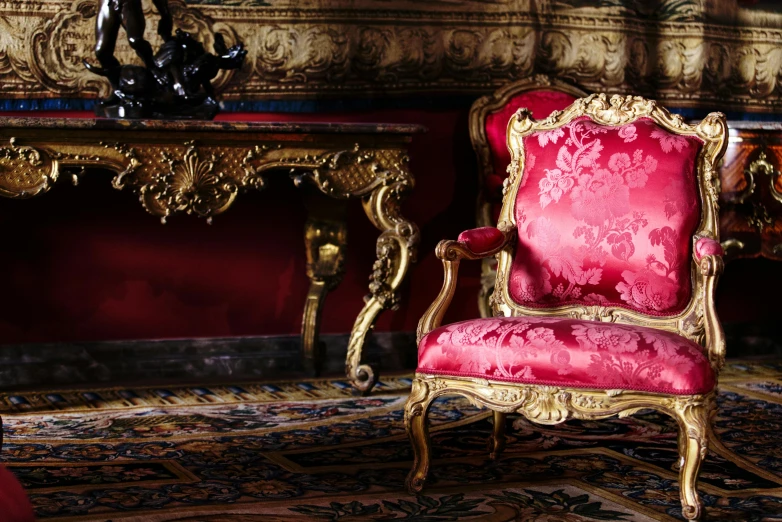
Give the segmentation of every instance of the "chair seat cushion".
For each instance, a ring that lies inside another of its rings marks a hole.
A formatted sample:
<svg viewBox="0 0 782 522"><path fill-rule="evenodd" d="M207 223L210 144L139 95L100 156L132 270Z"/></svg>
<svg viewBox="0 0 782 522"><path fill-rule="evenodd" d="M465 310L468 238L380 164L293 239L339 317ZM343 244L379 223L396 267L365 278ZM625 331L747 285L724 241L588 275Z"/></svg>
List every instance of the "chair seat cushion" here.
<svg viewBox="0 0 782 522"><path fill-rule="evenodd" d="M418 372L459 377L474 377L518 383L596 389L622 389L682 395L706 393L715 387L715 375L703 350L698 344L674 333L643 327L585 320L548 318L500 317L464 321L437 328L422 338L419 347Z"/></svg>

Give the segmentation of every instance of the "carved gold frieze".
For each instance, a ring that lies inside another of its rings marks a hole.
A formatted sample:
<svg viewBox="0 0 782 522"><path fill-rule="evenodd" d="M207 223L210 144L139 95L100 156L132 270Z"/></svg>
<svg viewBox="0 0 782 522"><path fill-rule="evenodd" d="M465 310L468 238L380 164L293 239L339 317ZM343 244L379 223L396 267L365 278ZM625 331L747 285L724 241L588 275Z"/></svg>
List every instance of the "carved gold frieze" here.
<svg viewBox="0 0 782 522"><path fill-rule="evenodd" d="M456 92L485 94L510 81L538 73L567 78L592 91L640 93L674 106L715 106L757 110L778 110L782 103L778 80L782 73L782 61L777 59L782 33L782 15L771 8L740 7L737 1L666 0L649 4L627 0L600 4L578 0L549 1L511 0L493 3L459 0L445 4L405 0L391 4L372 0L244 1L221 3L198 0L169 0L177 24L211 48L216 31L222 33L230 45L241 39L249 51L246 66L239 72L223 72L216 82L228 100L364 95L371 93ZM95 0L32 0L24 2L0 2L0 94L6 97L73 97L106 95L107 84L84 69L80 60L92 57ZM121 37L117 55L125 63L137 61L126 41ZM160 43L154 33L155 13L144 0L150 16L146 37L156 46Z"/></svg>

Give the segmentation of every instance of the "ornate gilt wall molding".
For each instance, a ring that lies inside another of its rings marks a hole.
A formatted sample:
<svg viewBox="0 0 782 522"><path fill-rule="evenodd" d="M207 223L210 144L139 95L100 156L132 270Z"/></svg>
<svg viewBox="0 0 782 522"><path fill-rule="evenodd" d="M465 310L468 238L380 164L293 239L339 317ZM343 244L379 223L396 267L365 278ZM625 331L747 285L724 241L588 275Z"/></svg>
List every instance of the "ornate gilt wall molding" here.
<svg viewBox="0 0 782 522"><path fill-rule="evenodd" d="M595 8L580 0L509 0L493 3L471 0L455 2L380 2L376 0L242 1L214 5L203 0L170 0L178 24L211 47L216 31L224 34L229 45L240 39L250 50L245 68L236 73L224 93L225 100L239 100L433 92L485 94L510 81L541 72L571 80L591 91L636 93L664 101L667 106L732 108L737 110L774 111L782 108L782 92L779 83L782 73L782 14L738 6L738 1L666 0L651 2L616 0ZM0 96L12 98L39 97L47 98L104 96L107 85L83 69L80 59L91 56L96 0L0 1ZM125 62L135 61L134 54L123 40L117 54ZM158 43L152 22L147 29L150 41ZM226 86L231 73L222 73L217 86Z"/></svg>

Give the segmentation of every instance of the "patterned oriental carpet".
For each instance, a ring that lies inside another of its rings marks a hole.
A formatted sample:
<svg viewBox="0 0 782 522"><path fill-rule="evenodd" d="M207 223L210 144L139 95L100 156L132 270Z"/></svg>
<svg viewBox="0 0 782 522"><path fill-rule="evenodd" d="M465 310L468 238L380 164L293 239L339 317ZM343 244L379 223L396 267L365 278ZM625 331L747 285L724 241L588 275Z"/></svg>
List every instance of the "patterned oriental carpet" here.
<svg viewBox="0 0 782 522"><path fill-rule="evenodd" d="M669 418L651 413L601 422L571 422L553 427L539 427L515 416L505 456L495 464L487 460L486 441L491 428L489 414L456 397L438 401L432 409L434 459L429 487L416 499L401 488L412 457L402 422L402 411L410 383L409 376L386 377L371 398L353 397L345 381L326 380L206 387L111 388L0 394L5 436L2 459L23 483L41 520L76 521L264 521L357 520L620 521L678 520L680 516L677 475L672 469L676 454L676 427ZM700 487L709 520L782 520L782 363L729 363L723 375L716 426L717 438L702 469Z"/></svg>

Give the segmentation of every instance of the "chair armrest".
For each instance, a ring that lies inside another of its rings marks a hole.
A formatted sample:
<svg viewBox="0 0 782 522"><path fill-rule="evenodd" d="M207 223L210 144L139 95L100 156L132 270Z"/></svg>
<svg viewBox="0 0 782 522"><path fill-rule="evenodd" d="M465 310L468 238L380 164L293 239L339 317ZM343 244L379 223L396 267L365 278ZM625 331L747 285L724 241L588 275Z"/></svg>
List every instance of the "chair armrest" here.
<svg viewBox="0 0 782 522"><path fill-rule="evenodd" d="M716 373L720 371L724 363L726 352L724 333L716 312L715 297L717 280L722 273L724 268L723 256L724 252L719 242L711 238L705 237L696 237L693 254L697 262L703 281L704 288L703 295L703 312L705 332L705 344L712 367Z"/></svg>
<svg viewBox="0 0 782 522"><path fill-rule="evenodd" d="M475 260L494 256L513 240L514 236L511 232L504 232L495 227L481 227L462 232L458 237L457 241L448 240L440 242L436 249L436 254L439 259L455 261L462 259Z"/></svg>
<svg viewBox="0 0 782 522"><path fill-rule="evenodd" d="M721 245L718 241L708 237L697 237L696 235L694 247L694 254L696 261L700 261L704 256L713 255L721 257L724 255L724 251Z"/></svg>
<svg viewBox="0 0 782 522"><path fill-rule="evenodd" d="M479 227L481 228L470 229L459 234L457 241L467 247L473 254L477 256L487 252L490 252L499 247L503 246L505 239L505 234L496 227Z"/></svg>
<svg viewBox="0 0 782 522"><path fill-rule="evenodd" d="M445 313L455 294L459 263L462 259L475 260L493 256L512 244L515 237L515 228L504 231L494 227L483 227L466 231L460 234L457 241L450 240L442 241L437 245L436 252L437 257L442 260L444 269L444 281L440 293L424 314L418 324L417 335L418 342L429 332L440 326Z"/></svg>

